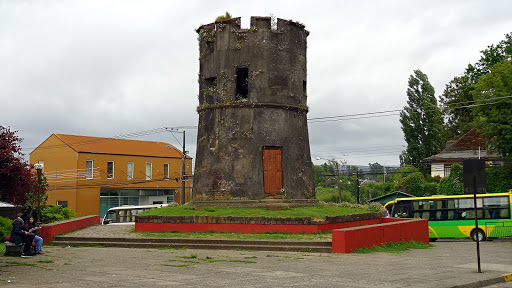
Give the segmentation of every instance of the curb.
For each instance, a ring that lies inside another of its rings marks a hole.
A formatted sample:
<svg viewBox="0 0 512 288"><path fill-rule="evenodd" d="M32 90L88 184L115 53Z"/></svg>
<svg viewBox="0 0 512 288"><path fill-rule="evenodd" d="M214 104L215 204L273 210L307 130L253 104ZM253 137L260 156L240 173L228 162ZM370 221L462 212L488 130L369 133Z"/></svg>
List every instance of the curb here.
<svg viewBox="0 0 512 288"><path fill-rule="evenodd" d="M498 277L490 279L478 281L471 283L460 285L450 287L452 288L476 288L488 286L500 283L504 283L507 282L512 281L512 273L507 273L509 274L504 274L500 277Z"/></svg>

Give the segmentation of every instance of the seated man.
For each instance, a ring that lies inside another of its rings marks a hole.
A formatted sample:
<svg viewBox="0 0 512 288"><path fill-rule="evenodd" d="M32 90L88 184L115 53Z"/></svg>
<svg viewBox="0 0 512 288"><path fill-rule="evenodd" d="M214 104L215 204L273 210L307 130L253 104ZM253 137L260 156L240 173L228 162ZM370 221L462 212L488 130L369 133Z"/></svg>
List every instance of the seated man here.
<svg viewBox="0 0 512 288"><path fill-rule="evenodd" d="M39 236L39 231L40 227L36 227L35 225L33 216L30 216L26 224L26 230L31 233L33 233L35 234L34 239L35 244L36 242L36 251L35 249L36 254L45 254L43 253L45 252L41 251L43 242L43 239Z"/></svg>
<svg viewBox="0 0 512 288"><path fill-rule="evenodd" d="M18 245L25 244L23 252L21 257L28 257L32 256L30 250L35 234L31 233L27 231L25 226L23 226L24 222L21 216L24 214L18 213L17 218L13 221L12 226L13 226L11 234L9 241Z"/></svg>

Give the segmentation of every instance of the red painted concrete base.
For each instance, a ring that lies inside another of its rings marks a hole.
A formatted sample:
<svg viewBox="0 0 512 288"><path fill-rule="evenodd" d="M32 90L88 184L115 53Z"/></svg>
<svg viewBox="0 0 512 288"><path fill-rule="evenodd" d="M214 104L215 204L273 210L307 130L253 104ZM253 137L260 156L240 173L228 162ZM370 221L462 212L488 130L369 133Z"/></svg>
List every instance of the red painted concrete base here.
<svg viewBox="0 0 512 288"><path fill-rule="evenodd" d="M43 225L40 231L40 235L43 239L43 243L47 243L51 241L55 235L63 234L90 226L100 224L100 219L98 215L91 216L86 216L72 219Z"/></svg>
<svg viewBox="0 0 512 288"><path fill-rule="evenodd" d="M326 224L306 225L280 224L235 224L213 223L145 223L135 222L135 231L152 232L164 232L169 231L188 232L205 232L209 231L224 232L247 233L283 232L290 233L308 233L332 231L333 229L337 229L368 225L378 224L382 223L381 217L376 219L364 220Z"/></svg>
<svg viewBox="0 0 512 288"><path fill-rule="evenodd" d="M429 244L428 227L428 220L418 219L407 219L385 218L381 218L381 224L377 224L368 226L364 226L333 230L332 241L332 253L349 253L359 248L374 246L392 242L408 241L417 241Z"/></svg>

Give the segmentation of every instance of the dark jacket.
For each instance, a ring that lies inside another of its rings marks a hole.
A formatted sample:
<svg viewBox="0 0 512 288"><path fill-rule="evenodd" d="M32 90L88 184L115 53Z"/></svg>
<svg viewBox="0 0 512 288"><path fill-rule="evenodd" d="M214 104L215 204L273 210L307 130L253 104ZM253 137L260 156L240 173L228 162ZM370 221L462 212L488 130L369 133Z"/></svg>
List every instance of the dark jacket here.
<svg viewBox="0 0 512 288"><path fill-rule="evenodd" d="M35 225L28 220L27 220L25 225L26 229L26 231L29 231L30 233L30 230L36 227ZM39 234L39 229L36 230L31 232L34 233L37 237Z"/></svg>
<svg viewBox="0 0 512 288"><path fill-rule="evenodd" d="M11 236L9 240L9 241L18 245L24 242L26 242L26 236L25 231L26 233L26 228L27 227L23 226L24 222L21 218L18 218L13 221L12 225L12 229Z"/></svg>

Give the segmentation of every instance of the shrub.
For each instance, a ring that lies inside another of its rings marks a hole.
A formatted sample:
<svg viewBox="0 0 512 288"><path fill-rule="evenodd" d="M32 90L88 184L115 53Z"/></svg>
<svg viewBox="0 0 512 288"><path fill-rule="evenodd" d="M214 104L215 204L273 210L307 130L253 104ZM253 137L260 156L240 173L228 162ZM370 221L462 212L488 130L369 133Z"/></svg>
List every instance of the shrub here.
<svg viewBox="0 0 512 288"><path fill-rule="evenodd" d="M336 188L320 187L316 187L316 199L326 202L331 202L338 203L339 196L339 192ZM356 201L355 197L349 192L347 191L342 191L341 194L341 201L344 202L355 203Z"/></svg>
<svg viewBox="0 0 512 288"><path fill-rule="evenodd" d="M2 217L0 217L0 242L4 242L6 238L6 237L10 235L12 230L12 221L6 218Z"/></svg>
<svg viewBox="0 0 512 288"><path fill-rule="evenodd" d="M424 186L424 195L427 196L427 195L429 196L438 194L439 184L434 182L432 183L425 183Z"/></svg>
<svg viewBox="0 0 512 288"><path fill-rule="evenodd" d="M439 185L439 194L446 195L460 195L464 194L464 179L462 166L456 163L451 166L451 171L448 177L443 179Z"/></svg>
<svg viewBox="0 0 512 288"><path fill-rule="evenodd" d="M71 219L77 216L78 214L74 212L69 208L65 208L59 205L54 205L50 206L46 206L41 208L41 214L42 222L45 223L49 223L61 221L69 219Z"/></svg>

